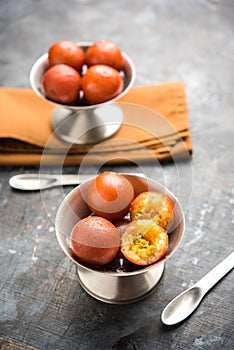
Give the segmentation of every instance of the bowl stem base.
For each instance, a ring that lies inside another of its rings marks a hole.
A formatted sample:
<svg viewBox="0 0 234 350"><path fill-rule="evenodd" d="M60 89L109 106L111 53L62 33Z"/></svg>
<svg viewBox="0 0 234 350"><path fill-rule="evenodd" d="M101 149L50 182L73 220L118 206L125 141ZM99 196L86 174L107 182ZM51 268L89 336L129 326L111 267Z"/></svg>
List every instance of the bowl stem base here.
<svg viewBox="0 0 234 350"><path fill-rule="evenodd" d="M67 143L79 145L86 145L98 143L114 135L122 125L124 117L121 107L116 103L109 103L91 108L83 109L76 111L61 107L57 107L54 111L51 122L56 136Z"/></svg>
<svg viewBox="0 0 234 350"><path fill-rule="evenodd" d="M89 270L83 269L77 266L77 273L79 282L83 289L90 295L96 299L100 300L100 301L112 304L124 304L136 302L145 298L151 294L156 286L159 282L163 274L165 266L165 263L158 264L159 265L140 274L113 276L107 274L94 272Z"/></svg>

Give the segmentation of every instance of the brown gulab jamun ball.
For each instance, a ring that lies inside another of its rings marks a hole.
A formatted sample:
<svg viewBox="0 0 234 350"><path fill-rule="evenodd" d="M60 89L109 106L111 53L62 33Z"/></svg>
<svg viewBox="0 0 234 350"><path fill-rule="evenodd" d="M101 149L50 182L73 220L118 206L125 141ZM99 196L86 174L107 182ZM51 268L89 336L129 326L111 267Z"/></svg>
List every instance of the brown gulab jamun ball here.
<svg viewBox="0 0 234 350"><path fill-rule="evenodd" d="M105 102L114 98L119 95L122 91L124 86L123 79L117 70L109 66L105 65L94 65L87 69L86 73L82 76L82 87L85 99L91 104L97 104Z"/></svg>
<svg viewBox="0 0 234 350"><path fill-rule="evenodd" d="M109 221L104 218L96 216L89 216L79 221L74 227L71 233L70 242L72 251L82 262L93 265L104 265L108 263L113 260L116 256L119 250L120 244L120 238L117 230L115 226Z"/></svg>
<svg viewBox="0 0 234 350"><path fill-rule="evenodd" d="M88 67L93 65L102 64L110 66L118 70L120 70L123 68L124 62L121 50L120 49L117 45L112 42L108 40L99 40L95 42L87 49L87 50L85 54L85 63L86 63Z"/></svg>
<svg viewBox="0 0 234 350"><path fill-rule="evenodd" d="M73 68L67 65L63 64L59 64L52 67L48 69L45 73L42 78L42 90L44 95L48 98L55 102L63 104L70 105L74 103L78 99L81 86L81 78L78 72Z"/></svg>
<svg viewBox="0 0 234 350"><path fill-rule="evenodd" d="M72 67L78 71L81 72L85 59L85 55L84 51L80 46L73 42L68 40L63 40L54 44L49 48L48 53L48 58L49 66L53 66L59 64L66 64Z"/></svg>
<svg viewBox="0 0 234 350"><path fill-rule="evenodd" d="M172 227L174 220L174 206L170 199L165 194L158 192L152 192L142 192L135 198L131 204L130 210L130 214L131 220L142 219L150 219L154 221L159 225L165 229L169 229Z"/></svg>
<svg viewBox="0 0 234 350"><path fill-rule="evenodd" d="M130 181L120 174L113 172L104 172L96 177L90 184L88 189L87 196L87 203L91 211L97 215L104 217L111 221L115 221L121 219L129 212L129 208L132 201L134 197L134 189Z"/></svg>
<svg viewBox="0 0 234 350"><path fill-rule="evenodd" d="M135 220L130 223L125 230L121 238L121 251L125 258L131 262L137 265L148 265L154 263L164 256L167 250L168 246L168 234L161 226L157 225L154 221L150 220L142 219L144 220Z"/></svg>

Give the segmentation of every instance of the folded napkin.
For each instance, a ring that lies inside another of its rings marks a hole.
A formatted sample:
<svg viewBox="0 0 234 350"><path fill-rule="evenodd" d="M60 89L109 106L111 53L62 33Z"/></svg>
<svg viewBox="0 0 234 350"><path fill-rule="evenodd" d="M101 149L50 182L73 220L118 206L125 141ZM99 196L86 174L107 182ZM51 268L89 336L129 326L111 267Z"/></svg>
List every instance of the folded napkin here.
<svg viewBox="0 0 234 350"><path fill-rule="evenodd" d="M162 161L171 159L188 157L192 152L192 147L185 93L185 88L183 82L176 82L157 85L135 86L123 97L117 101L124 109L124 123L115 135L108 140L97 145L68 145L54 136L51 124L51 118L55 105L40 98L30 89L10 88L0 88L0 165L40 165L42 158L44 163L54 165L63 163L65 165L79 165L88 154L89 162L106 162L114 164L120 164L128 162L137 162L157 160ZM140 106L139 113L131 113L133 104Z"/></svg>

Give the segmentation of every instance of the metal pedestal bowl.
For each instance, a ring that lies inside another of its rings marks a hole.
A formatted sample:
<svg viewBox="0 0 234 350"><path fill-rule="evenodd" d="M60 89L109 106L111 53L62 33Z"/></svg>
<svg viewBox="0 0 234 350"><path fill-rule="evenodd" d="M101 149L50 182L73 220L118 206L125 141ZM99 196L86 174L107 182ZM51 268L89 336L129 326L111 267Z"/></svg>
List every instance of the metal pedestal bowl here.
<svg viewBox="0 0 234 350"><path fill-rule="evenodd" d="M70 234L75 224L81 219L89 215L90 211L84 199L91 181L77 187L68 194L63 201L60 206L57 213L55 223L57 239L62 249L65 253L76 265L79 282L83 288L88 293L95 298L104 302L116 304L121 304L133 302L146 297L153 291L163 274L165 263L172 255L175 251L180 243L184 232L184 215L180 204L174 195L168 189L151 179L144 178L140 176L128 174L123 175L133 184L136 195L144 191L158 191L167 194L174 204L174 224L169 234L169 246L166 255L156 263L142 268L135 266L129 270L121 265L121 261L116 258L115 261L102 268L91 267L84 264L75 257L70 246Z"/></svg>
<svg viewBox="0 0 234 350"><path fill-rule="evenodd" d="M114 135L120 128L123 122L123 114L120 107L114 101L127 93L133 85L135 80L135 65L129 56L122 52L124 63L123 70L119 73L122 75L124 82L124 87L121 93L113 99L103 103L94 105L65 105L54 102L45 97L42 91L41 83L42 77L48 68L48 54L46 53L37 59L30 72L30 83L33 90L38 96L57 105L52 115L51 123L55 133L59 138L68 143L82 145L98 143ZM85 52L92 43L86 42L78 42L77 44L82 47Z"/></svg>

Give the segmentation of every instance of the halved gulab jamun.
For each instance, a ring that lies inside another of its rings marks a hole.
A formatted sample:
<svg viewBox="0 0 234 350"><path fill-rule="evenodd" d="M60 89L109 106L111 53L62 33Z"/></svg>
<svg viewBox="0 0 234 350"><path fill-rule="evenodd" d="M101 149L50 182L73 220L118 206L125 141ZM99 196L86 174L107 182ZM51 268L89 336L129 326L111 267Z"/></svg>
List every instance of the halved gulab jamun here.
<svg viewBox="0 0 234 350"><path fill-rule="evenodd" d="M150 192L142 192L135 198L131 204L130 210L130 214L131 220L142 219L150 219L154 221L159 225L165 229L169 230L172 226L174 221L174 206L172 202L167 195L159 192L154 192L148 191Z"/></svg>
<svg viewBox="0 0 234 350"><path fill-rule="evenodd" d="M164 256L167 250L168 246L168 235L166 231L161 226L157 225L154 221L150 220L142 219L144 220L134 220L126 227L125 231L121 237L121 251L127 260L137 265L142 265L140 266L148 265L154 263Z"/></svg>

